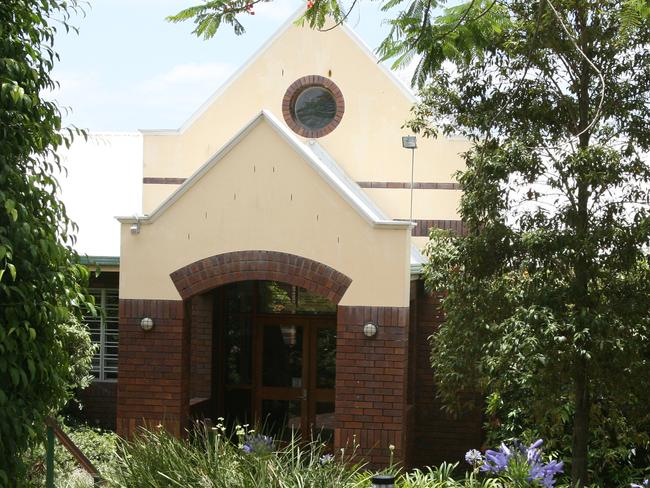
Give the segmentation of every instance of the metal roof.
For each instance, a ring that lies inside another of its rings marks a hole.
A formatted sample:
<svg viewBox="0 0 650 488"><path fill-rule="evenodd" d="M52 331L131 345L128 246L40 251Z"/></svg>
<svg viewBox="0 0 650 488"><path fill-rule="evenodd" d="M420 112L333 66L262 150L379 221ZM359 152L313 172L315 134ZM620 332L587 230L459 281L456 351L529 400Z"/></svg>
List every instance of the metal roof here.
<svg viewBox="0 0 650 488"><path fill-rule="evenodd" d="M80 263L86 265L111 266L120 266L120 260L119 256L94 256L82 255L78 257Z"/></svg>

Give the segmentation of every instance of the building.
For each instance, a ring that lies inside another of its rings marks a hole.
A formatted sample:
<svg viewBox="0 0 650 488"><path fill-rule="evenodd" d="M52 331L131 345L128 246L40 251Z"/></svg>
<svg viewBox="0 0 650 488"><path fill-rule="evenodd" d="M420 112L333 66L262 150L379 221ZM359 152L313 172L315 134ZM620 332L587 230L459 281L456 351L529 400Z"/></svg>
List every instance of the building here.
<svg viewBox="0 0 650 488"><path fill-rule="evenodd" d="M468 143L456 138L417 141L411 225L411 153L400 144L414 99L410 91L385 69L347 26L322 33L295 25L292 18L178 130L142 130L142 215L120 217L120 257L87 258L105 271L93 285L98 302L109 312L90 326L101 347L95 366L97 381L83 394L86 417L114 421L119 434L129 436L141 425L161 425L180 436L193 416L222 417L243 422L265 422L279 433L283 425L321 433L336 449L357 442L361 454L376 466L387 463L390 445L395 446L395 457L410 466L461 459L466 449L481 445L480 415L470 412L458 420L445 417L436 401L427 340L441 321L436 297L425 293L421 278L421 248L432 225L463 231L456 211L461 191L452 174L463 165L459 155Z"/></svg>

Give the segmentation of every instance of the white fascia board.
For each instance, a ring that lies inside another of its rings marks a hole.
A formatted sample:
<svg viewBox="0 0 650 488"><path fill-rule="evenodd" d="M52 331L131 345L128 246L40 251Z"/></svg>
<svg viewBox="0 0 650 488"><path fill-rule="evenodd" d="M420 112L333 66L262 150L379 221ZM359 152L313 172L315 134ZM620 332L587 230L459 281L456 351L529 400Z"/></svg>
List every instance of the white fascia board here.
<svg viewBox="0 0 650 488"><path fill-rule="evenodd" d="M138 137L141 135L139 131L94 131L90 130L92 131L87 131L88 138L95 137Z"/></svg>
<svg viewBox="0 0 650 488"><path fill-rule="evenodd" d="M139 134L144 135L150 136L153 135L172 135L180 133L178 129L137 129Z"/></svg>
<svg viewBox="0 0 650 488"><path fill-rule="evenodd" d="M324 164L313 151L304 144L283 124L269 110L262 110L228 142L219 150L190 177L182 184L158 207L150 215L142 216L133 216L115 217L122 223L133 224L137 223L145 225L153 223L165 210L171 206L215 165L222 159L255 127L264 119L312 166L330 185L340 195L370 224L377 227L400 229L408 229L413 226L411 222L377 218L372 209L367 206L341 179L338 175Z"/></svg>
<svg viewBox="0 0 650 488"><path fill-rule="evenodd" d="M150 215L146 214L144 215L119 216L115 216L114 218L123 224L140 224L138 223L146 224Z"/></svg>

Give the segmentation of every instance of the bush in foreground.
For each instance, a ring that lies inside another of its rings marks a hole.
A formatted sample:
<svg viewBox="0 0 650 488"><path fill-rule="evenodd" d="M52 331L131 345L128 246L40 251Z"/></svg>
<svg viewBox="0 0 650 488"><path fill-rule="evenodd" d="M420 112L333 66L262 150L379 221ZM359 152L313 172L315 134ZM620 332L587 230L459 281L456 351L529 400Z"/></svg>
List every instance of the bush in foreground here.
<svg viewBox="0 0 650 488"><path fill-rule="evenodd" d="M295 437L285 443L276 442L271 438L239 426L234 436L227 435L225 427L218 425L212 428L198 426L187 441L179 440L162 429L151 431L144 431L131 442L123 444L119 450L116 470L110 475L109 485L117 487L129 487L140 486L153 487L174 486L212 488L287 488L300 487L323 488L328 487L359 488L368 486L370 474L362 471L362 465L353 463L354 452L347 455L344 450L339 460L325 450L325 446L318 441L302 442Z"/></svg>
<svg viewBox="0 0 650 488"><path fill-rule="evenodd" d="M370 488L373 473L355 455L357 445L332 453L319 440L303 441L295 437L287 441L278 441L267 435L239 426L231 435L222 424L212 428L197 423L186 439L177 439L163 429L143 430L130 442L120 441L116 434L78 425L64 429L95 464L106 479L108 487L130 487L271 488ZM397 475L396 488L572 488L567 480L560 478L563 474L563 463L543 455L540 440L528 446L514 441L484 453L471 449L466 456L469 470L464 472L458 464L443 463L441 466L401 473L393 464L385 471ZM91 488L92 480L77 468L74 460L59 446L56 452L56 484L62 488ZM42 486L44 451L33 452L30 462L32 473L29 486ZM615 486L650 488L642 478L622 483Z"/></svg>
<svg viewBox="0 0 650 488"><path fill-rule="evenodd" d="M115 433L75 422L65 423L60 418L59 423L65 432L97 468L104 475L110 472L117 464L116 452L119 438ZM59 442L55 440L55 483L58 488L73 488L92 487L92 478L86 474L73 457ZM28 487L43 487L45 482L45 446L42 444L28 451L23 457L23 461L27 468L27 475L24 480L24 485Z"/></svg>

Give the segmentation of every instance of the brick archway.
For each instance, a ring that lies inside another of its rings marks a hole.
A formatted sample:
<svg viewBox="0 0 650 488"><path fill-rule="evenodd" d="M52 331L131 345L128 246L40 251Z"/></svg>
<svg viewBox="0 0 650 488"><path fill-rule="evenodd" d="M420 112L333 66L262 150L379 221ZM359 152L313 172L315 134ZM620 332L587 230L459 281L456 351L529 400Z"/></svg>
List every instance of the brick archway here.
<svg viewBox="0 0 650 488"><path fill-rule="evenodd" d="M325 297L334 303L338 304L352 281L349 277L322 263L296 255L274 251L250 250L225 253L198 260L171 273L170 277L181 296L184 300L229 283L248 280L270 280L284 282L301 287Z"/></svg>

